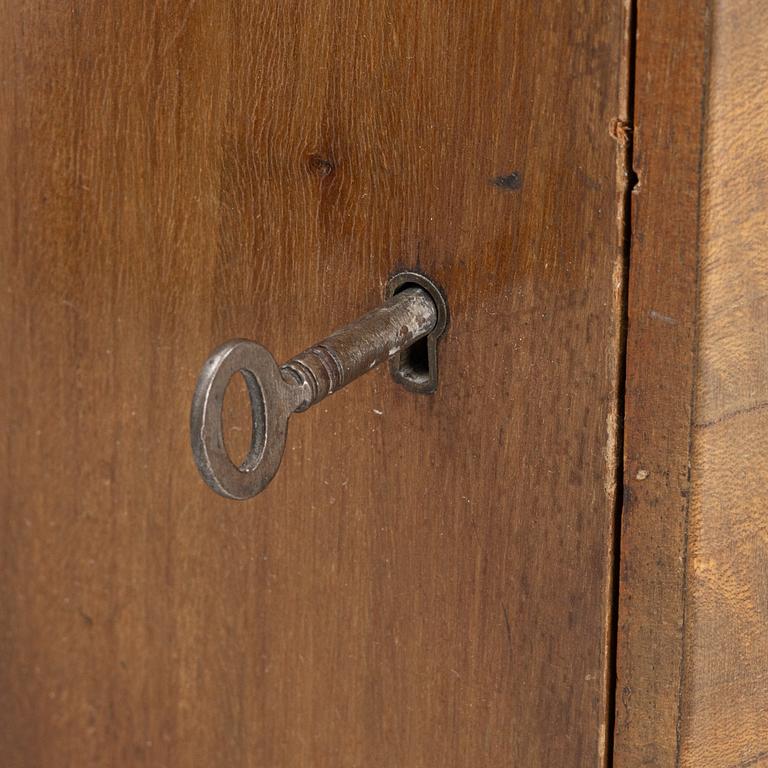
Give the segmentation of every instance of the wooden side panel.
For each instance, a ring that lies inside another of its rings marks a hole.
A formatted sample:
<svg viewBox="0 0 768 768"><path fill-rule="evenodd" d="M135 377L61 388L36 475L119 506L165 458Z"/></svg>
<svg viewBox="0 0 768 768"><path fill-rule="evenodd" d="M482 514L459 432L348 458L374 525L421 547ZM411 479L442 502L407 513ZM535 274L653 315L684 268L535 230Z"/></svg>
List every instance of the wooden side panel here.
<svg viewBox="0 0 768 768"><path fill-rule="evenodd" d="M713 38L704 170L698 361L692 464L692 489L687 578L686 645L681 753L682 766L768 766L768 462L768 182L768 2L737 1L713 6Z"/></svg>
<svg viewBox="0 0 768 768"><path fill-rule="evenodd" d="M768 518L766 514L768 431L768 213L768 35L766 2L695 3L641 2L638 13L635 167L640 179L634 202L630 280L625 444L626 488L622 523L615 765L620 766L686 766L692 768L743 768L768 764Z"/></svg>
<svg viewBox="0 0 768 768"><path fill-rule="evenodd" d="M621 4L598 2L240 2L19 2L7 8L3 37L3 196L2 386L0 616L0 753L7 766L333 766L585 768L605 763L622 251L617 231L616 121L625 118L618 75L624 29ZM283 359L376 303L389 273L400 265L425 269L446 287L453 322L442 348L442 382L435 398L408 395L379 370L293 422L282 471L264 495L243 505L216 498L198 478L188 445L188 408L198 369L214 345L233 336L256 338Z"/></svg>
<svg viewBox="0 0 768 768"><path fill-rule="evenodd" d="M637 183L632 196L631 252L629 278L624 443L624 496L621 523L619 610L618 614L615 762L616 768L669 767L676 764L683 641L686 542L689 495L689 455L695 363L695 337L699 215L708 22L706 2L671 2L667 0L638 0L636 16L636 37L633 154Z"/></svg>

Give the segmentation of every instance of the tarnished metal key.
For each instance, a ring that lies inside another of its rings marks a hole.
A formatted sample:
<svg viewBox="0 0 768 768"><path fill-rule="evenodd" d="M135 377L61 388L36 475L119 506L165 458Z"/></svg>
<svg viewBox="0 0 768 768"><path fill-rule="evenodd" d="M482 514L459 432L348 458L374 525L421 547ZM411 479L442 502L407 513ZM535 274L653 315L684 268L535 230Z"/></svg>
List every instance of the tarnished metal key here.
<svg viewBox="0 0 768 768"><path fill-rule="evenodd" d="M192 403L190 420L192 449L200 473L211 488L223 496L234 499L247 499L262 491L277 472L284 450L289 416L295 412L303 411L388 359L401 360L400 354L425 337L430 341L429 361L434 369L417 380L411 369L393 370L396 379L417 391L433 391L436 377L435 340L445 328L447 310L441 293L429 280L417 274L409 284L401 275L391 286L403 288L382 305L297 355L279 368L267 349L252 341L237 339L226 342L209 357L200 373ZM225 391L232 376L240 371L244 377L251 402L252 434L248 455L239 467L233 463L225 447L221 416Z"/></svg>

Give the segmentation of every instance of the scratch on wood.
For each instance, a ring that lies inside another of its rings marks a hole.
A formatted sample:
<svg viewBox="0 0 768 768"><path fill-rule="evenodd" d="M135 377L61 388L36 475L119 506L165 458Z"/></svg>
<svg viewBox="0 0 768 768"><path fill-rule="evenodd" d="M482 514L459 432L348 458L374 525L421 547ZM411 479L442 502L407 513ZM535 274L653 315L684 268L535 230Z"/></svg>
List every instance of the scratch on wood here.
<svg viewBox="0 0 768 768"><path fill-rule="evenodd" d="M651 319L656 320L669 325L677 325L678 321L673 317L663 314L652 309L648 314Z"/></svg>
<svg viewBox="0 0 768 768"><path fill-rule="evenodd" d="M713 419L695 423L695 427L704 429L728 421L740 416L762 411L768 407L768 401L764 401L748 406L729 411Z"/></svg>
<svg viewBox="0 0 768 768"><path fill-rule="evenodd" d="M507 637L508 638L510 654L511 654L513 646L512 636L511 631L511 627L509 619L508 611L506 606L502 601L502 606L505 622Z"/></svg>

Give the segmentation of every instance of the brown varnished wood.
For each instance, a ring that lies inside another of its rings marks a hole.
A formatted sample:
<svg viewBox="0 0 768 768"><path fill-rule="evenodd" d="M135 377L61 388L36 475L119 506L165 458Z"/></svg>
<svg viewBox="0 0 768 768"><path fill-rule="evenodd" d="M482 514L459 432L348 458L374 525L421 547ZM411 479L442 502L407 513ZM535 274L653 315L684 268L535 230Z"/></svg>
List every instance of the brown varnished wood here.
<svg viewBox="0 0 768 768"><path fill-rule="evenodd" d="M612 125L625 118L620 63L625 23L619 3L330 3L15 3L3 24L3 253L2 502L0 752L12 766L600 766L605 760L609 673L608 651L622 258L618 205L623 189ZM257 338L281 360L377 303L388 275L399 266L422 267L446 287L453 323L441 347L442 382L435 398L408 395L379 370L293 421L281 473L262 497L241 505L215 497L197 477L187 441L188 407L198 368L214 345L232 336Z"/></svg>
<svg viewBox="0 0 768 768"><path fill-rule="evenodd" d="M673 3L666 0L641 0L637 3L634 96L633 165L638 180L632 196L624 434L624 492L621 527L614 766L618 768L667 767L677 765L683 639L687 526L690 488L689 473L693 390L702 144L703 137L702 110L707 74L707 2Z"/></svg>

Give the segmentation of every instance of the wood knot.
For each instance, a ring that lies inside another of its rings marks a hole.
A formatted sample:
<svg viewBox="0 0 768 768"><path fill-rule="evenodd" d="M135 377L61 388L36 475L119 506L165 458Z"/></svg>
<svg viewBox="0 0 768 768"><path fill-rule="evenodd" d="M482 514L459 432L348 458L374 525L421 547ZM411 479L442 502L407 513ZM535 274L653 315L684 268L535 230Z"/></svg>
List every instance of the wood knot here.
<svg viewBox="0 0 768 768"><path fill-rule="evenodd" d="M314 153L309 155L307 162L309 171L313 175L323 178L333 174L335 170L335 165L332 160L321 155Z"/></svg>

